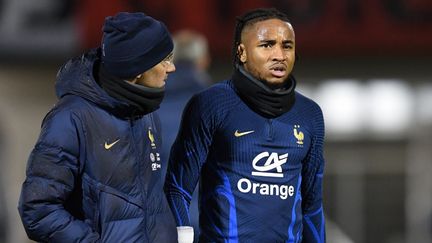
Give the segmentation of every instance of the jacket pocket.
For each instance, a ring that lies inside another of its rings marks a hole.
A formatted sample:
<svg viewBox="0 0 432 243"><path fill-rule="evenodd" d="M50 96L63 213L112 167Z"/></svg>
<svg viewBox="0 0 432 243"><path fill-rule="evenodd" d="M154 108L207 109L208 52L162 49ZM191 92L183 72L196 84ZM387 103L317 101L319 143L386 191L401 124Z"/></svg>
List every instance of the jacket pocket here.
<svg viewBox="0 0 432 243"><path fill-rule="evenodd" d="M86 185L87 199L88 203L87 210L88 219L92 221L91 225L100 235L101 241L105 243L118 242L148 242L147 235L145 228L146 221L145 212L141 197L135 198L112 187L103 184L87 176L83 176Z"/></svg>
<svg viewBox="0 0 432 243"><path fill-rule="evenodd" d="M83 209L85 216L86 220L92 228L95 231L101 234L100 229L101 231L100 222L100 218L99 214L100 214L99 204L100 190L97 189L97 184L95 181L85 174L83 174L83 180L82 184L83 192Z"/></svg>
<svg viewBox="0 0 432 243"><path fill-rule="evenodd" d="M145 226L146 222L145 212L142 207L132 200L125 197L121 193L113 191L111 188L104 186L100 186L99 199L99 219L101 231L101 238L104 243L119 242L147 242L147 235Z"/></svg>

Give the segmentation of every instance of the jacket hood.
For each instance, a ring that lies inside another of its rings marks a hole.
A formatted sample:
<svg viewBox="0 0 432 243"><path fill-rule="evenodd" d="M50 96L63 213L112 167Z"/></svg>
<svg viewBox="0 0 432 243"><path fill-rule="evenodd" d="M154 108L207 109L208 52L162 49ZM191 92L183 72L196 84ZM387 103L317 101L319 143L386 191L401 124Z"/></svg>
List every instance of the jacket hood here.
<svg viewBox="0 0 432 243"><path fill-rule="evenodd" d="M80 56L71 59L61 67L57 74L55 88L56 94L59 99L67 95L74 95L79 96L96 104L106 109L110 110L122 108L126 108L128 105L108 95L97 83L93 74L94 66L100 61L100 49L93 49L88 52Z"/></svg>

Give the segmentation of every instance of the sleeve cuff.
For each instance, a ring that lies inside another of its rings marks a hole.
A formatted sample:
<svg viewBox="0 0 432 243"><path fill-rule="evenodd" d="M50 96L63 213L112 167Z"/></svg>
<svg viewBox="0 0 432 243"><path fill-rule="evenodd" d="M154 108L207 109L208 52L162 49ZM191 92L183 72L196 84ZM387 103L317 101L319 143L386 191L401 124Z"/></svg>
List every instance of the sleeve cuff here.
<svg viewBox="0 0 432 243"><path fill-rule="evenodd" d="M193 243L194 237L194 232L193 227L189 226L179 226L178 228L177 226L178 239L178 243Z"/></svg>

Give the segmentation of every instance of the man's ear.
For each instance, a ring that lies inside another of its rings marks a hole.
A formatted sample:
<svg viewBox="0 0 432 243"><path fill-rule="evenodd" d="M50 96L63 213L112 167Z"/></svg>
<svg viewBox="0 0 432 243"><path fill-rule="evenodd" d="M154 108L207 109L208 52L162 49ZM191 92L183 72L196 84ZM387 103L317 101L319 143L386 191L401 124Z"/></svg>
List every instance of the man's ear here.
<svg viewBox="0 0 432 243"><path fill-rule="evenodd" d="M239 60L243 63L245 63L247 61L247 57L244 44L239 44L237 49L237 53Z"/></svg>
<svg viewBox="0 0 432 243"><path fill-rule="evenodd" d="M143 74L140 74L138 75L134 78L126 80L128 82L133 83L131 84L136 84L139 79L141 79L142 75Z"/></svg>

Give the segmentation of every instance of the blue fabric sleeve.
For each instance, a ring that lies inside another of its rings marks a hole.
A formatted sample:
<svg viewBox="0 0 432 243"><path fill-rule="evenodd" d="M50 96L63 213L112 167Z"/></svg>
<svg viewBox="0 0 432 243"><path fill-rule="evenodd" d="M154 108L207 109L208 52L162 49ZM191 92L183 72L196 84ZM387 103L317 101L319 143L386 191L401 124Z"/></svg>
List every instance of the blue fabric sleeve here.
<svg viewBox="0 0 432 243"><path fill-rule="evenodd" d="M75 120L69 111L58 111L54 110L48 114L44 121L39 139L29 158L26 173L26 178L23 184L18 208L25 229L30 239L43 242L98 242L99 236L96 232L93 232L90 226L83 221L79 220L71 215L71 213L64 208L65 202L73 190L79 170L79 139L76 118Z"/></svg>
<svg viewBox="0 0 432 243"><path fill-rule="evenodd" d="M324 131L324 123L321 109L317 105L314 122L314 135L312 145L306 158L303 162L302 176L303 180L302 185L302 191L303 201L302 205L303 213L303 243L325 243L325 224L322 201L322 187L324 168L325 163L323 153Z"/></svg>
<svg viewBox="0 0 432 243"><path fill-rule="evenodd" d="M176 222L178 226L190 226L189 208L192 195L200 175L201 168L206 159L212 139L214 128L214 120L212 114L212 108L206 104L202 97L194 96L188 103L184 110L179 132L177 137L171 149L169 164L166 176L165 185L165 192Z"/></svg>

